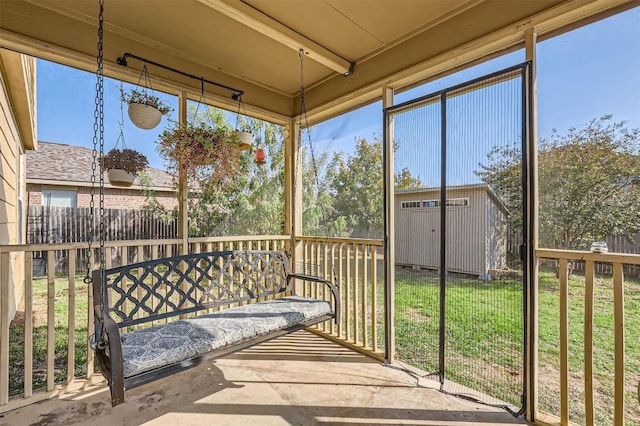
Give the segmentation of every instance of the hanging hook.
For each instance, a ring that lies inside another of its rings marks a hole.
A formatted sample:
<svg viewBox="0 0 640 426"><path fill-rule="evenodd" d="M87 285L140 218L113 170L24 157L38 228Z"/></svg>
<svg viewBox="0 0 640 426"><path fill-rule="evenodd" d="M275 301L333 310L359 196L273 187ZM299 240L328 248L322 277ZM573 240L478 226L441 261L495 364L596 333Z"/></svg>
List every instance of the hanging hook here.
<svg viewBox="0 0 640 426"><path fill-rule="evenodd" d="M239 121L241 109L242 101L242 95L239 95L238 98L238 106L236 119L236 123L235 130L238 131L239 125Z"/></svg>
<svg viewBox="0 0 640 426"><path fill-rule="evenodd" d="M194 120L196 116L197 117L200 105L202 104L200 103L204 103L205 98L204 85L205 82L204 77L200 77L201 85L201 90L200 97L197 104L195 114Z"/></svg>
<svg viewBox="0 0 640 426"><path fill-rule="evenodd" d="M118 122L119 126L119 135L116 141L114 148L118 148L119 143L121 142L123 150L126 149L126 145L124 135L124 102L121 97L120 108L120 112L121 116ZM123 83L124 82L120 81L120 92L123 93Z"/></svg>

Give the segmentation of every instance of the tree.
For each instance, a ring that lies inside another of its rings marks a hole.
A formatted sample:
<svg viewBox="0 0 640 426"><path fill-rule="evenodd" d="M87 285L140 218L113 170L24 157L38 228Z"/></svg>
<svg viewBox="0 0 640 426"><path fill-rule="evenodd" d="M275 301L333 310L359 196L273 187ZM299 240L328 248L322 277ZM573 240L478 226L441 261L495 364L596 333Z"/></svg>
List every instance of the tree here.
<svg viewBox="0 0 640 426"><path fill-rule="evenodd" d="M190 199L189 212L191 235L236 235L281 234L284 230L284 130L281 126L250 118L243 118L242 128L249 129L255 138L254 148L261 145L268 154L267 164L259 165L255 163L252 150L241 153L240 170L233 180L224 185L210 185L201 187L197 197ZM224 110L208 107L205 113L219 125L229 125L224 119Z"/></svg>
<svg viewBox="0 0 640 426"><path fill-rule="evenodd" d="M625 122L613 122L610 114L593 120L581 128L571 128L566 135L561 135L554 130L550 138L540 140L538 158L539 182L539 236L541 246L564 249L586 249L593 241L603 239L608 236L621 235L631 238L640 231L640 129L628 129ZM496 191L511 211L512 221L521 219L522 202L521 189L520 151L512 148L496 148L488 155L488 165L480 165L481 170L476 173Z"/></svg>
<svg viewBox="0 0 640 426"><path fill-rule="evenodd" d="M355 138L356 149L353 155L348 155L343 152L335 152L331 158L325 153L316 159L316 170L319 176L317 183L313 174L313 164L305 161L304 185L305 205L305 233L312 235L325 235L368 238L381 238L383 230L384 197L383 190L383 145L381 140L375 136L371 143L365 137ZM423 187L419 177L414 177L409 169L405 168L395 175L395 189L409 189Z"/></svg>
<svg viewBox="0 0 640 426"><path fill-rule="evenodd" d="M355 154L346 158L342 155L334 156L335 172L331 186L331 194L333 198L335 210L332 221L344 221L350 236L368 238L381 237L383 228L383 176L382 141L377 137L370 143L364 138L356 139L356 149Z"/></svg>
<svg viewBox="0 0 640 426"><path fill-rule="evenodd" d="M411 173L409 169L405 167L400 172L395 175L395 190L417 189L423 187L420 177L414 177Z"/></svg>
<svg viewBox="0 0 640 426"><path fill-rule="evenodd" d="M321 236L347 237L346 222L344 217L336 217L333 198L331 194L331 186L336 173L336 166L342 153L334 153L333 158L327 151L311 156L310 150L303 148L300 153L302 171L303 231L304 235Z"/></svg>

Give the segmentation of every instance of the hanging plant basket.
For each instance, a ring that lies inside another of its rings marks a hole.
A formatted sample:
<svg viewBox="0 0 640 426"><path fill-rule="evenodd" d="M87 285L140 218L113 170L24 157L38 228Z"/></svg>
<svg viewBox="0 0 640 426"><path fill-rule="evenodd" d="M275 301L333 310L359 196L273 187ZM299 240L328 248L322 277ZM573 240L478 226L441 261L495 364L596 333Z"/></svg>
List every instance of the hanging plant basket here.
<svg viewBox="0 0 640 426"><path fill-rule="evenodd" d="M132 149L121 149L114 148L107 153L103 159L103 168L107 173L108 179L111 185L121 187L130 187L133 183L137 175L147 167L148 163L146 156Z"/></svg>
<svg viewBox="0 0 640 426"><path fill-rule="evenodd" d="M128 187L132 186L134 181L137 176L125 170L121 169L113 169L107 171L107 176L110 184L114 186L123 187Z"/></svg>
<svg viewBox="0 0 640 426"><path fill-rule="evenodd" d="M128 108L128 116L134 125L139 128L147 130L155 128L160 122L162 118L162 113L152 106L138 103L129 103Z"/></svg>
<svg viewBox="0 0 640 426"><path fill-rule="evenodd" d="M155 128L160 122L163 116L170 112L171 108L165 104L156 96L150 93L144 87L142 90L134 89L129 92L121 91L121 97L122 101L128 103L128 115L134 125L139 128L147 130Z"/></svg>
<svg viewBox="0 0 640 426"><path fill-rule="evenodd" d="M239 141L237 133L222 127L214 128L205 123L191 124L176 124L171 128L165 129L159 137L158 144L158 150L160 154L167 162L168 168L173 171L177 171L182 167L190 177L200 181L221 182L233 176L237 173L240 163ZM207 166L205 170L201 170L203 166Z"/></svg>

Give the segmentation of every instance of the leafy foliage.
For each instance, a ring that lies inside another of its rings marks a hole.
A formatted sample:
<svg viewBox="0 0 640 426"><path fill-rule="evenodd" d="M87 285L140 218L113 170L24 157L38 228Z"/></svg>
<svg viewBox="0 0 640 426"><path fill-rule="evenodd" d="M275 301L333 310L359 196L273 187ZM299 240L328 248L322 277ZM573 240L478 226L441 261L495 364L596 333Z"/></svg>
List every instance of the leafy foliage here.
<svg viewBox="0 0 640 426"><path fill-rule="evenodd" d="M188 179L199 186L215 185L229 181L238 174L240 153L238 147L239 142L236 134L223 126L213 127L202 121L184 124L175 123L173 127L164 130L160 135L158 141L158 151L167 163L168 170L176 175L181 170L186 173Z"/></svg>
<svg viewBox="0 0 640 426"><path fill-rule="evenodd" d="M128 92L121 90L121 100L126 103L136 103L150 106L156 109L163 115L167 114L173 109L165 103L156 96L150 93L146 88L140 89L135 89L135 88Z"/></svg>
<svg viewBox="0 0 640 426"><path fill-rule="evenodd" d="M581 128L571 128L565 136L554 131L550 138L540 140L538 157L539 183L539 230L541 246L566 249L585 249L593 240L600 240L608 236L623 235L629 238L640 230L640 129L628 129L625 122L613 122L610 114L591 121ZM522 207L521 189L520 154L517 150L496 148L489 155L487 165L482 165L477 174L494 189L508 206L512 214L512 220L520 220Z"/></svg>
<svg viewBox="0 0 640 426"><path fill-rule="evenodd" d="M334 201L335 214L332 220L344 220L349 236L368 238L381 237L383 228L383 174L382 141L377 137L370 143L364 138L358 138L356 142L356 150L354 155L344 158L338 154L334 159L336 171L331 184L331 194Z"/></svg>
<svg viewBox="0 0 640 426"><path fill-rule="evenodd" d="M414 177L411 173L409 169L405 167L400 172L396 174L395 179L395 189L400 190L411 189L415 189L422 188L423 184L419 177Z"/></svg>
<svg viewBox="0 0 640 426"><path fill-rule="evenodd" d="M124 149L122 150L114 148L105 155L103 159L103 166L104 170L108 170L121 169L135 175L145 170L148 165L147 157L141 153L132 149Z"/></svg>

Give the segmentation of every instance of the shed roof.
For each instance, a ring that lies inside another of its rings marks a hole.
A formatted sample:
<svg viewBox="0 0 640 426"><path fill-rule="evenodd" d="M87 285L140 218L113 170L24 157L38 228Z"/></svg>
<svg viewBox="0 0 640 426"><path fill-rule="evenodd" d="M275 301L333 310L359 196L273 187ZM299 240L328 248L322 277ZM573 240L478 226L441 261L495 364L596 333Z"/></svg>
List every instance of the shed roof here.
<svg viewBox="0 0 640 426"><path fill-rule="evenodd" d="M91 182L93 155L93 150L85 147L65 144L39 141L37 151L28 151L26 155L27 161L27 183L37 183L54 184L60 186L89 186ZM173 177L169 172L147 166L146 171L150 177L152 187L157 190L170 191L174 190ZM138 177L131 189L139 190L141 185ZM105 176L105 187L109 187L108 181Z"/></svg>

